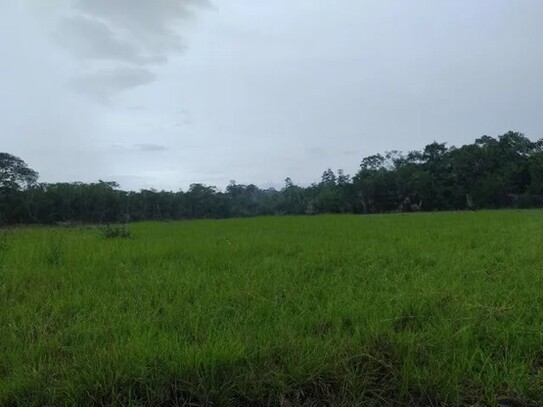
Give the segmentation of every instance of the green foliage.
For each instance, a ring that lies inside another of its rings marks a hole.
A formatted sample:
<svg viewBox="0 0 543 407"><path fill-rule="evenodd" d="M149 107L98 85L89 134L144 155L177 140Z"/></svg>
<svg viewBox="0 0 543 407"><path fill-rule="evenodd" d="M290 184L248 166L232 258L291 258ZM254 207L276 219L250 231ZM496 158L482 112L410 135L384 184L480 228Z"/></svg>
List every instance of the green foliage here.
<svg viewBox="0 0 543 407"><path fill-rule="evenodd" d="M273 217L217 221L136 223L130 226L139 239L105 239L92 228L18 228L10 236L0 280L0 405L501 405L542 405L543 388L543 316L538 305L543 301L542 259L543 219L541 211L458 212L454 213L364 216Z"/></svg>
<svg viewBox="0 0 543 407"><path fill-rule="evenodd" d="M24 161L17 157L7 153L0 152L0 191L12 190L16 190L24 186L28 187L36 182L38 178L38 173L28 167Z"/></svg>
<svg viewBox="0 0 543 407"><path fill-rule="evenodd" d="M420 202L418 210L456 210L461 209L519 207L521 201L525 205L537 206L541 199L539 188L539 173L543 168L537 158L541 151L541 142L532 142L521 133L509 132L495 139L486 135L477 140L475 144L449 148L443 143L430 143L421 152L413 151L406 156L396 151L387 153L386 157L376 155L365 158L362 162L360 170L354 178L354 186L359 192L366 213L393 211L396 207L401 210L412 207L412 202Z"/></svg>
<svg viewBox="0 0 543 407"><path fill-rule="evenodd" d="M132 236L130 228L126 225L108 225L100 229L100 230L103 237L107 239L126 238L131 238Z"/></svg>
<svg viewBox="0 0 543 407"><path fill-rule="evenodd" d="M474 143L459 147L433 142L419 151L412 151L406 154L396 151L371 155L362 159L359 170L352 178L341 170L336 173L330 168L323 172L320 182L305 186L296 185L290 177L286 178L284 187L280 190L259 188L253 184L245 185L231 181L224 191L199 183L192 184L187 191L170 192L144 189L138 192L123 192L115 182L35 184L37 174L31 170L19 159L4 153L0 153L0 224L27 223L120 223L130 221L153 220L209 219L271 215L337 213L372 213L409 211L461 210L465 209L542 207L543 198L543 139L535 143L520 133L511 131L496 138L486 136L476 139Z"/></svg>

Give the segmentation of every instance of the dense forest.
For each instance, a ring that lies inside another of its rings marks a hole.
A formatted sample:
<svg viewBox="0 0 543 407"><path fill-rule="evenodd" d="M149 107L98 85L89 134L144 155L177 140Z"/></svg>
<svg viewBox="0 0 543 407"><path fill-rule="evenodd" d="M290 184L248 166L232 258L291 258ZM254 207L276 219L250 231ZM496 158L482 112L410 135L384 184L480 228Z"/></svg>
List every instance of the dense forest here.
<svg viewBox="0 0 543 407"><path fill-rule="evenodd" d="M324 171L319 182L303 187L286 178L283 189L262 189L254 185L242 185L232 181L224 191L202 184L192 184L187 191L170 192L144 189L137 192L120 190L117 183L100 181L96 183L38 183L38 173L28 167L24 161L8 153L0 153L0 224L33 223L108 223L147 220L173 220L203 218L219 218L270 215L335 213L357 213L364 214L380 212L454 210L513 207L524 208L543 206L543 139L533 142L521 133L511 131L496 138L486 136L476 139L474 143L457 147L435 142L426 146L422 151L412 151L406 154L396 151L364 157L357 172L353 177L338 169L336 173L330 169Z"/></svg>

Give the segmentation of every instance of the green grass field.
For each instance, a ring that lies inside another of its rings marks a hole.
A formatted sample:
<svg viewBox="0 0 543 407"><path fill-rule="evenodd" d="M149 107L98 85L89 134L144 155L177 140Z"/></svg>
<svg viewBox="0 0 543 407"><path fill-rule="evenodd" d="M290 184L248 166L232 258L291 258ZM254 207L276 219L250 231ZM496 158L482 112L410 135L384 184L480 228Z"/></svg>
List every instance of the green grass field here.
<svg viewBox="0 0 543 407"><path fill-rule="evenodd" d="M0 405L213 405L217 406L260 405L296 406L301 405L542 405L543 401L543 211L498 211L488 212L360 216L279 217L233 220L133 224L130 239L105 239L97 228L18 228L0 238Z"/></svg>

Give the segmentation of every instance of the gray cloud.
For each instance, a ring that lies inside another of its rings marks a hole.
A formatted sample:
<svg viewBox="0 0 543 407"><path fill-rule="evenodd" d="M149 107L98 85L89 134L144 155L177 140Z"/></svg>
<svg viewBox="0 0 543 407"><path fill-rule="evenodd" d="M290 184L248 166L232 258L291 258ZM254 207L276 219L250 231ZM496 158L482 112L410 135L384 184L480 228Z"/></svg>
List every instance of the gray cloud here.
<svg viewBox="0 0 543 407"><path fill-rule="evenodd" d="M155 143L138 143L129 145L125 145L120 143L116 143L109 146L114 150L119 151L126 151L131 152L135 151L148 152L160 152L167 151L170 149L164 145Z"/></svg>
<svg viewBox="0 0 543 407"><path fill-rule="evenodd" d="M61 20L56 35L57 41L76 57L89 60L105 60L120 61L140 65L152 62L158 62L162 59L156 58L150 58L143 55L143 50L136 44L125 40L121 38L111 29L109 25L102 21L78 15L74 16L66 17Z"/></svg>
<svg viewBox="0 0 543 407"><path fill-rule="evenodd" d="M74 80L75 88L102 102L119 92L151 82L156 78L149 71L128 69L117 64L134 68L167 62L170 56L180 53L184 48L179 29L179 22L191 16L195 7L207 4L207 0L155 0L151 1L117 0L73 0L71 14L61 19L55 33L56 41L74 57L81 62L105 62L113 65L110 71L101 70L82 74ZM125 78L121 73L129 75Z"/></svg>
<svg viewBox="0 0 543 407"><path fill-rule="evenodd" d="M139 144L135 144L134 147L141 151L148 152L154 152L167 151L168 149L167 147L162 145L150 143L141 143Z"/></svg>
<svg viewBox="0 0 543 407"><path fill-rule="evenodd" d="M175 40L179 38L173 26L181 20L190 16L195 6L202 6L207 4L207 0L155 0L151 1L133 0L76 0L73 8L81 12L107 21L116 26L135 34L139 37L145 35L150 35L152 40L160 39L163 43L176 48Z"/></svg>
<svg viewBox="0 0 543 407"><path fill-rule="evenodd" d="M73 87L77 90L82 92L90 96L100 103L107 103L110 98L114 95L125 90L150 83L155 80L156 75L147 69L128 67L119 67L112 69L105 69L85 74L78 77L73 80Z"/></svg>

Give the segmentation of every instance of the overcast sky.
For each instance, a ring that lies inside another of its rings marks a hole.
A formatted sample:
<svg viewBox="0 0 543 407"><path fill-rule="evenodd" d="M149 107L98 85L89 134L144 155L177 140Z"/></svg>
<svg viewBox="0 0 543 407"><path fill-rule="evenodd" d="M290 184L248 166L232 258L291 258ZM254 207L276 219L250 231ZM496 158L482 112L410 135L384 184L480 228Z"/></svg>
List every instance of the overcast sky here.
<svg viewBox="0 0 543 407"><path fill-rule="evenodd" d="M281 187L286 176L303 185L318 180L326 167L354 174L365 155L396 149L407 151L420 148L435 140L461 146L484 134L496 136L511 129L521 131L534 140L543 137L543 0L340 0L0 0L0 150L19 156L40 173L42 182L116 180L125 188L186 189L191 183L200 182L224 188L231 181Z"/></svg>

